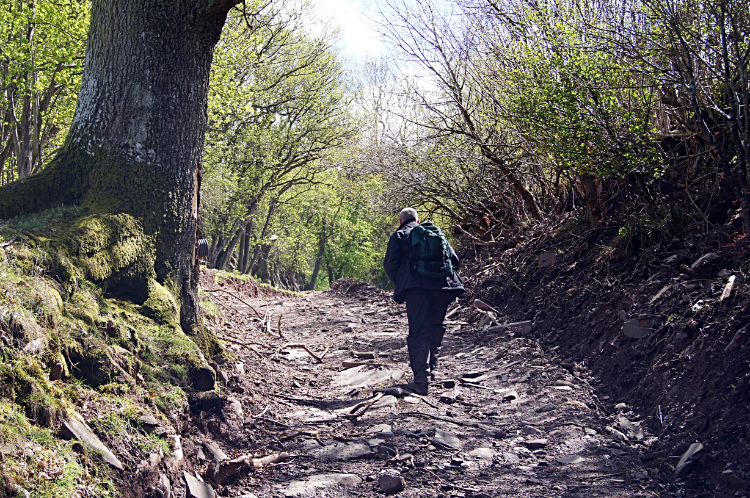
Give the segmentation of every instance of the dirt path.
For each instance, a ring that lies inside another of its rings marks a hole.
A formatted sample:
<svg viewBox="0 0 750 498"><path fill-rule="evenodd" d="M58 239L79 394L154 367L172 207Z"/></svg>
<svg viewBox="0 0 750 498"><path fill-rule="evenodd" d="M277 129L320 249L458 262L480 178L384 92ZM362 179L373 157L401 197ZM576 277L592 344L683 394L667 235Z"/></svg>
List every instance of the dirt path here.
<svg viewBox="0 0 750 498"><path fill-rule="evenodd" d="M399 497L519 497L666 496L643 465L645 435L627 406L613 407L617 400L599 400L586 377L571 365L561 364L553 351L545 351L523 330L511 329L489 335L468 322L471 313L464 308L451 317L438 377L427 397L382 395L359 417L346 416L361 403L372 399L374 389L408 381L405 313L385 293L362 287L339 293L315 293L302 297L279 296L250 298L231 283L209 294L224 314L212 324L237 359L219 366L225 394L223 414L201 413L201 431L184 444L185 457L201 461L202 478L223 496L379 496L384 485L405 486ZM288 452L288 459L252 473L229 474L221 486L210 480L221 466L212 462L250 453L260 455ZM345 368L358 361L376 364Z"/></svg>

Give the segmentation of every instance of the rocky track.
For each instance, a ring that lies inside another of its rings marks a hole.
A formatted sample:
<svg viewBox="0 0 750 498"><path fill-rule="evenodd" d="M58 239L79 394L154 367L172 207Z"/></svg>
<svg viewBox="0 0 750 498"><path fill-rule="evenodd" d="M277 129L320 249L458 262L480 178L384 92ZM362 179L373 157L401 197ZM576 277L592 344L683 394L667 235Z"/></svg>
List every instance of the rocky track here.
<svg viewBox="0 0 750 498"><path fill-rule="evenodd" d="M379 496L391 492L403 497L642 497L675 496L658 483L658 466L643 467L657 457L647 449L654 441L639 424L638 416L617 400L600 399L585 373L539 345L528 326L485 332L478 325L479 311L464 306L451 315L439 372L427 396L377 390L409 381L406 343L407 325L405 309L393 303L387 294L356 283L342 283L332 291L301 296L281 295L249 298L241 282L229 280L224 287L203 283L222 314L207 320L232 354L230 360L216 359L222 391L222 408L198 412L195 433L184 439L183 452L198 473L186 473L186 496L284 497L289 496Z"/></svg>

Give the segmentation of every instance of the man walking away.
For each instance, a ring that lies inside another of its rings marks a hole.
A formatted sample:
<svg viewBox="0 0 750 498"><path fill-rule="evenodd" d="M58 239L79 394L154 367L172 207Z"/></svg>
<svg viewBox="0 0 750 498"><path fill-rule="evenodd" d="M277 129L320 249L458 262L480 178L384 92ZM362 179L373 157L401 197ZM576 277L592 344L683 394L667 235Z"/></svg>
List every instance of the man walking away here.
<svg viewBox="0 0 750 498"><path fill-rule="evenodd" d="M390 236L384 261L384 269L395 285L394 299L398 304L406 302L409 331L407 339L410 366L414 374L413 389L417 394L427 395L428 390L428 374L434 375L445 329L444 321L447 309L452 300L465 291L456 271L460 262L455 252L439 229L429 222L420 223L415 209L408 207L399 212L399 228Z"/></svg>

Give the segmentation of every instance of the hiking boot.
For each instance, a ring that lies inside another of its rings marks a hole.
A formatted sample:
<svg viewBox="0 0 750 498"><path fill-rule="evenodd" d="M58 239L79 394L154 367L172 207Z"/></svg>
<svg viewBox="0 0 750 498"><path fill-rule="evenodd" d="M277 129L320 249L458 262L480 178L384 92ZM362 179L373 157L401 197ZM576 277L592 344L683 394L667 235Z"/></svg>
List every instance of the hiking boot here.
<svg viewBox="0 0 750 498"><path fill-rule="evenodd" d="M409 384L409 388L413 390L415 394L424 395L428 395L428 375L426 371L422 371L414 377L413 381Z"/></svg>
<svg viewBox="0 0 750 498"><path fill-rule="evenodd" d="M423 382L414 382L408 384L409 389L413 391L416 394L424 396L428 394L428 383L426 380Z"/></svg>

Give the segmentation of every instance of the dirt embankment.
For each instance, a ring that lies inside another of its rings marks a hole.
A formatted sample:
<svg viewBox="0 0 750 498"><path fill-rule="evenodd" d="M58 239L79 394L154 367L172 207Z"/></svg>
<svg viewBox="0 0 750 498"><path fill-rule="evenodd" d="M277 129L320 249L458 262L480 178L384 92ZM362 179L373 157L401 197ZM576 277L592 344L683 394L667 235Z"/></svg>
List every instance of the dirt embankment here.
<svg viewBox="0 0 750 498"><path fill-rule="evenodd" d="M528 334L567 358L572 369L589 371L595 378L595 385L606 407L622 402L635 407L651 433L658 437L649 449L652 468L660 468L666 480L679 458L694 442L703 445L691 468L682 472L677 482L688 496L731 496L750 487L748 390L750 370L750 346L745 342L750 324L750 302L748 274L750 270L746 240L735 244L727 233L732 230L731 221L724 229L704 230L704 223L694 223L681 232L648 233L650 244L644 243L644 234L624 232L614 221L595 229L576 228L572 221L535 227L493 247L470 246L464 250L464 257L472 262L462 270L471 292L465 301L479 297L500 311L499 321L532 320L534 330Z"/></svg>

